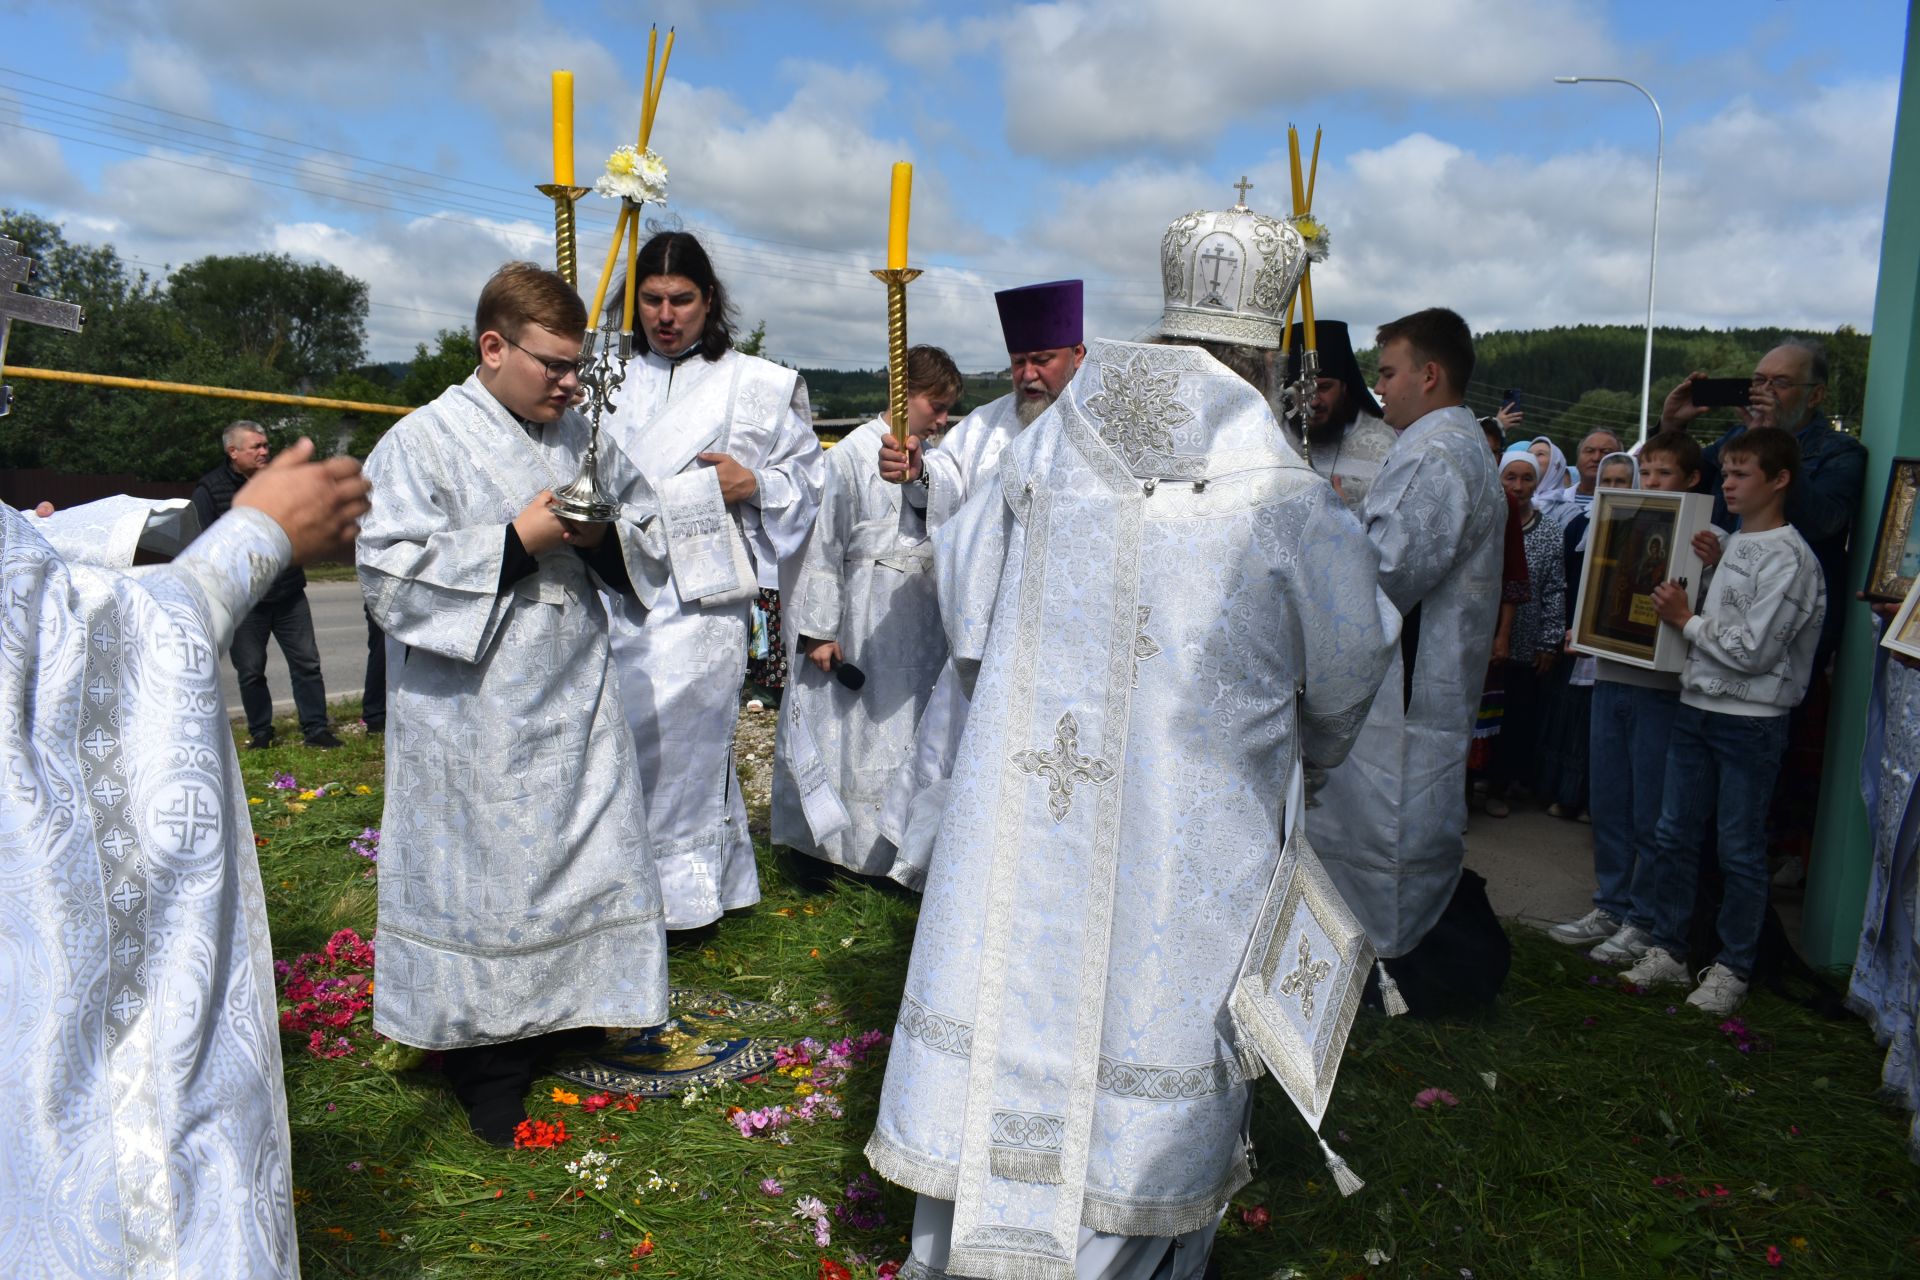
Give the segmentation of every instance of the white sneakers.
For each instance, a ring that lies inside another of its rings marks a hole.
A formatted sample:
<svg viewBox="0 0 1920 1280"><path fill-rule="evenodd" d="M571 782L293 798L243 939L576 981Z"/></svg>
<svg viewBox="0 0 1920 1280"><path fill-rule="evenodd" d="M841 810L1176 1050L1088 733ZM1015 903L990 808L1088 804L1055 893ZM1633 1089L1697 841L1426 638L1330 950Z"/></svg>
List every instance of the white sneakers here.
<svg viewBox="0 0 1920 1280"><path fill-rule="evenodd" d="M1728 1016L1741 1004L1749 989L1749 983L1729 968L1717 962L1700 973L1697 986L1686 998L1686 1004L1716 1016ZM1686 985L1689 980L1688 969L1665 949L1657 946L1648 946L1635 964L1622 975L1623 980L1644 988L1665 985ZM1621 933L1640 932L1630 926Z"/></svg>
<svg viewBox="0 0 1920 1280"><path fill-rule="evenodd" d="M1622 975L1624 980L1642 988L1663 985L1687 985L1690 976L1686 967L1665 949L1657 946L1650 946L1636 963Z"/></svg>
<svg viewBox="0 0 1920 1280"><path fill-rule="evenodd" d="M1749 983L1724 965L1716 963L1701 973L1698 987L1687 997L1686 1003L1716 1016L1728 1016L1740 1005L1749 989Z"/></svg>
<svg viewBox="0 0 1920 1280"><path fill-rule="evenodd" d="M1590 952L1590 958L1599 962L1617 966L1630 964L1640 959L1652 945L1650 932L1628 923Z"/></svg>
<svg viewBox="0 0 1920 1280"><path fill-rule="evenodd" d="M1596 908L1576 920L1555 925L1546 930L1547 936L1557 942L1567 945L1589 945L1609 939L1621 928L1623 922L1602 909Z"/></svg>

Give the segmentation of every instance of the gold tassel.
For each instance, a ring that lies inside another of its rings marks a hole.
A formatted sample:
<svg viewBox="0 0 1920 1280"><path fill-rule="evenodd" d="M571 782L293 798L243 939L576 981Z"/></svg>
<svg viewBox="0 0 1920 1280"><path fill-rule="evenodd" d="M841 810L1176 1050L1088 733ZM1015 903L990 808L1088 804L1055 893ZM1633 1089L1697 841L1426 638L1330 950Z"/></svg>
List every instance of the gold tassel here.
<svg viewBox="0 0 1920 1280"><path fill-rule="evenodd" d="M1316 1135L1326 1164L1342 1196L1352 1196L1364 1188L1366 1184L1324 1140Z"/></svg>
<svg viewBox="0 0 1920 1280"><path fill-rule="evenodd" d="M1397 985L1385 966L1384 960L1376 963L1380 995L1385 1013L1390 1017L1403 1015L1409 1012L1409 1008Z"/></svg>

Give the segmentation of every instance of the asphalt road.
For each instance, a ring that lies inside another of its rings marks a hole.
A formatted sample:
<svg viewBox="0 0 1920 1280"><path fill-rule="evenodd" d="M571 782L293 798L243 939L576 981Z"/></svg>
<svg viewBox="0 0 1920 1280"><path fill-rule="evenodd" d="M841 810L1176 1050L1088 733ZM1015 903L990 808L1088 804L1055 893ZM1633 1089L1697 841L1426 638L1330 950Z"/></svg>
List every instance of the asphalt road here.
<svg viewBox="0 0 1920 1280"><path fill-rule="evenodd" d="M307 596L312 613L328 700L359 696L363 690L366 649L366 630L359 587L356 582L308 583ZM284 659L276 642L268 640L267 680L275 701L276 715L293 711L290 681ZM222 661L223 692L230 715L237 718L243 714L230 656Z"/></svg>

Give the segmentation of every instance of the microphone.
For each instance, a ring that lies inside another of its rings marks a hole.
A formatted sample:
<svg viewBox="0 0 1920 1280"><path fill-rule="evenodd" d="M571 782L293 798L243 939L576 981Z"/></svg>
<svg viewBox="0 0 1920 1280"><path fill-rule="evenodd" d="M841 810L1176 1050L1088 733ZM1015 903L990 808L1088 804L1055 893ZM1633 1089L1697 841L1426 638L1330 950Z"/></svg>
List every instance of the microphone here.
<svg viewBox="0 0 1920 1280"><path fill-rule="evenodd" d="M866 676L860 668L849 662L842 660L836 662L832 674L834 679L851 691L859 691L864 685Z"/></svg>

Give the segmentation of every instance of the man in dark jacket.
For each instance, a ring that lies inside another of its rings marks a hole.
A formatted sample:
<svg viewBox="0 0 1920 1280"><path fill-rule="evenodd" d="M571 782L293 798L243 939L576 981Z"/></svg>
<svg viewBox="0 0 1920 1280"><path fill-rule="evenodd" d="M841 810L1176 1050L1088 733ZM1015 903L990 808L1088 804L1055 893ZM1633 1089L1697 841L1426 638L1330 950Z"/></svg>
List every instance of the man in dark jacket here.
<svg viewBox="0 0 1920 1280"><path fill-rule="evenodd" d="M265 675L268 636L278 640L290 673L296 707L306 744L323 749L342 745L328 724L324 686L303 569L296 565L281 572L259 603L236 628L230 654L236 673L249 731L248 749L269 747L274 740L272 696ZM204 529L228 511L236 490L268 462L269 448L265 432L258 424L240 419L225 428L221 436L228 460L200 478L191 497Z"/></svg>

